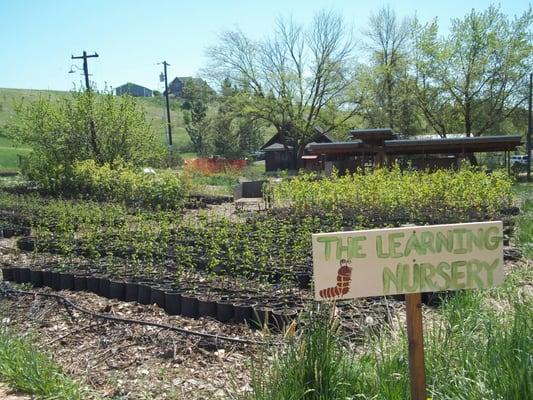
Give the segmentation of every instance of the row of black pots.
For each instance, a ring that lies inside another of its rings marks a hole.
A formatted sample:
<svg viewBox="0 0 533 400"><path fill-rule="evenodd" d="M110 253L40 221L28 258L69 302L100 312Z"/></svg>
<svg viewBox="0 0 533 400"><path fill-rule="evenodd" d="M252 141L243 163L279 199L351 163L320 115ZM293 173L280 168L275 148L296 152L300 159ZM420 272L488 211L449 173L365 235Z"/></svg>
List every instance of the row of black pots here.
<svg viewBox="0 0 533 400"><path fill-rule="evenodd" d="M294 272L295 281L297 282L299 289L309 289L312 277L311 272L304 270L298 270ZM23 251L34 251L36 244L36 238L29 236L18 239L17 246ZM287 273L284 270L273 268L268 279L271 284L276 284L281 282L283 274ZM201 256L195 257L196 261L196 268L201 271L205 269L208 263L206 258ZM120 252L115 251L113 254L118 257L127 257L135 251L131 248L129 251L123 250ZM53 244L50 244L46 249L48 252L53 253L57 250ZM82 252L77 252L84 256L90 256L90 254ZM220 271L215 272L221 272L225 268L219 267Z"/></svg>
<svg viewBox="0 0 533 400"><path fill-rule="evenodd" d="M79 274L49 270L34 270L23 267L2 267L3 280L19 283L30 283L37 288L45 286L57 290L88 291L104 297L124 301L136 301L142 304L155 304L162 308L170 315L180 315L193 318L210 317L222 322L247 323L252 326L261 327L267 325L276 330L281 330L297 316L300 306L289 301L273 303L261 298L254 299L245 295L240 298L230 298L222 292L218 293L203 294L186 288L179 288L167 283L162 284L150 281L139 281L115 280L105 276Z"/></svg>
<svg viewBox="0 0 533 400"><path fill-rule="evenodd" d="M0 227L0 235L4 238L10 238L14 236L27 236L31 234L31 229L30 227L22 226L18 227L14 226L3 226L5 227Z"/></svg>

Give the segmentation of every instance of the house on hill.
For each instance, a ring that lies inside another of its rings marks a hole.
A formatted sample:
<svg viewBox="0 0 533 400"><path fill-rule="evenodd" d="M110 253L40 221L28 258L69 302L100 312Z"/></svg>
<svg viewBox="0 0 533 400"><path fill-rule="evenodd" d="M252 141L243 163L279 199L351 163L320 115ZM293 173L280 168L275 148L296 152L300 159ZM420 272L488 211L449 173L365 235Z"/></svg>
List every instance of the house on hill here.
<svg viewBox="0 0 533 400"><path fill-rule="evenodd" d="M200 78L186 77L175 77L168 85L169 95L173 95L177 98L183 98L183 93L185 84L189 81L193 81L201 85L206 87L209 92L215 93L211 87L204 80ZM163 94L166 95L166 91L164 91Z"/></svg>
<svg viewBox="0 0 533 400"><path fill-rule="evenodd" d="M280 134L278 132L259 149L265 152L265 170L268 172L279 170L294 170L298 169L293 156L294 148L293 144L289 143L284 144ZM311 144L324 143L330 143L334 140L328 136L322 129L315 127L316 135L312 142L306 146L306 151ZM317 155L303 155L304 164L307 169L315 169L316 165L314 164L319 160Z"/></svg>
<svg viewBox="0 0 533 400"><path fill-rule="evenodd" d="M118 96L128 94L132 96L139 97L153 97L153 91L145 87L129 82L125 84L115 88L115 94Z"/></svg>

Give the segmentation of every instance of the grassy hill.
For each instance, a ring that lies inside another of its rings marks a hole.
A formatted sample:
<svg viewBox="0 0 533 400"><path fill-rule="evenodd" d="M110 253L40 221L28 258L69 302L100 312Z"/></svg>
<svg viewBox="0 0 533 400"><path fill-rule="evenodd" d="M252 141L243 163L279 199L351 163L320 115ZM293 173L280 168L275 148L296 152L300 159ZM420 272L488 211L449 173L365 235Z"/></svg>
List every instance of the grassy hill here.
<svg viewBox="0 0 533 400"><path fill-rule="evenodd" d="M14 114L14 105L22 101L30 101L42 96L46 96L53 99L62 97L68 95L68 92L62 91L18 89L0 88L0 127L4 125ZM150 120L155 131L159 133L162 141L166 141L166 122L164 100L163 98L139 98L139 102L146 112L149 120ZM30 149L26 147L21 147L8 139L0 137L0 170L18 169L18 155L24 155L29 153ZM179 148L186 149L191 142L184 128L182 114L179 108L179 102L175 100L171 100L171 118L172 124L173 142Z"/></svg>

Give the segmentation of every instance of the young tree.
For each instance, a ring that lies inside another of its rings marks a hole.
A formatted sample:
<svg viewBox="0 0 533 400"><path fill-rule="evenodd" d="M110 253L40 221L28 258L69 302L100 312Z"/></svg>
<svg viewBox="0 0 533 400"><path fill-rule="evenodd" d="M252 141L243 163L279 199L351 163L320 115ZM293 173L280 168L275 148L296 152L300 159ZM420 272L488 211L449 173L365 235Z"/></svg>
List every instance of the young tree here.
<svg viewBox="0 0 533 400"><path fill-rule="evenodd" d="M326 132L331 131L355 114L355 106L348 90L354 82L356 70L353 56L354 42L341 17L331 12L319 12L308 29L290 20L280 20L274 33L270 38L257 42L252 40L240 31L231 31L222 33L218 44L208 49L209 71L212 76L219 79L228 78L232 84L244 90L236 95L235 102L241 116L253 121L264 121L274 126L287 148L294 146L293 156L295 164L299 163L306 145L314 139L317 125L325 128Z"/></svg>
<svg viewBox="0 0 533 400"><path fill-rule="evenodd" d="M489 133L503 121L512 115L526 100L526 81L531 65L533 49L531 31L533 16L531 8L512 21L497 8L492 6L482 12L472 11L462 19L453 19L449 36L438 37L438 27L436 22L423 26L418 25L415 58L416 83L415 88L418 104L427 120L434 130L442 136L460 129L468 136L478 136Z"/></svg>

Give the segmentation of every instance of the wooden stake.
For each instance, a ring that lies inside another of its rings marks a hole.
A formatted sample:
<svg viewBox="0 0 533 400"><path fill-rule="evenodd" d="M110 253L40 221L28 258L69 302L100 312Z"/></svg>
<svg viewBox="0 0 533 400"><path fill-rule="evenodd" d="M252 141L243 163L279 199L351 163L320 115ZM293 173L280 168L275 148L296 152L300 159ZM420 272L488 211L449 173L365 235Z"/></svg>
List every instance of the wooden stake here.
<svg viewBox="0 0 533 400"><path fill-rule="evenodd" d="M426 385L424 358L423 330L421 306L421 293L412 293L410 294L405 294L406 306L407 328L408 338L409 360L410 381L411 391L411 400L427 400Z"/></svg>

